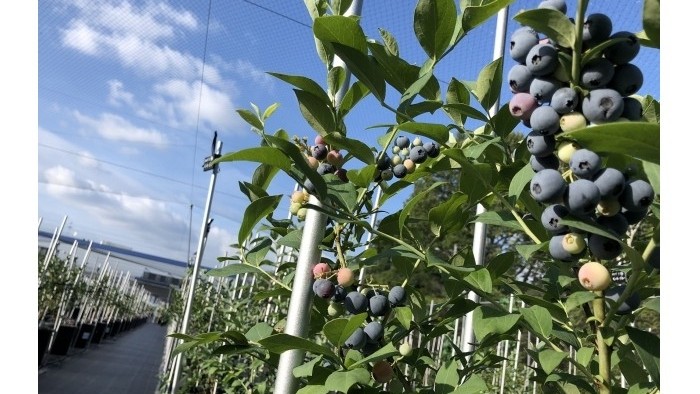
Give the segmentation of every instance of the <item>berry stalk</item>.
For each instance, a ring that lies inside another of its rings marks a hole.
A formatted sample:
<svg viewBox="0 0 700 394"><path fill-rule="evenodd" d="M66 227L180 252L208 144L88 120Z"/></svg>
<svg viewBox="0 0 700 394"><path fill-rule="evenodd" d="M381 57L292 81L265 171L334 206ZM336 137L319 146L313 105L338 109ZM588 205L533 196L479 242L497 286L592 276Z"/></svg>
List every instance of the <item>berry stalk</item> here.
<svg viewBox="0 0 700 394"><path fill-rule="evenodd" d="M575 22L576 38L574 41L574 47L572 52L571 89L579 86L581 70L582 51L583 39L583 30L585 18L585 14L588 4L588 0L579 0L577 10Z"/></svg>
<svg viewBox="0 0 700 394"><path fill-rule="evenodd" d="M605 298L602 291L595 291L596 297L592 302L593 306L593 311L596 322L596 345L598 353L599 371L600 380L599 393L602 394L611 394L611 358L610 349L605 342L602 330L604 326L605 314Z"/></svg>

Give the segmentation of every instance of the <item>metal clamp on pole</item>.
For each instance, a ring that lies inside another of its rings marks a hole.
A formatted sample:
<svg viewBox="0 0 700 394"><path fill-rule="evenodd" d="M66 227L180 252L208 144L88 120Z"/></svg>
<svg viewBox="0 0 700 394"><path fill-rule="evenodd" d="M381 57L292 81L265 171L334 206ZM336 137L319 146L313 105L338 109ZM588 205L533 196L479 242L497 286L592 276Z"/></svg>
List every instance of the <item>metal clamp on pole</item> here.
<svg viewBox="0 0 700 394"><path fill-rule="evenodd" d="M215 131L212 146L212 155L206 158L203 167L205 171L212 170L208 194L204 210L199 242L197 250L188 290L188 296L185 305L182 324L180 330L181 333L187 333L188 326L193 302L204 249L211 223L214 220L209 218L215 185L216 181L216 177L219 171L219 167L218 163L212 164L214 159L221 156L222 142L217 140L217 134ZM178 353L173 363L172 379L169 392L173 394L177 392L180 371L182 360L182 353Z"/></svg>

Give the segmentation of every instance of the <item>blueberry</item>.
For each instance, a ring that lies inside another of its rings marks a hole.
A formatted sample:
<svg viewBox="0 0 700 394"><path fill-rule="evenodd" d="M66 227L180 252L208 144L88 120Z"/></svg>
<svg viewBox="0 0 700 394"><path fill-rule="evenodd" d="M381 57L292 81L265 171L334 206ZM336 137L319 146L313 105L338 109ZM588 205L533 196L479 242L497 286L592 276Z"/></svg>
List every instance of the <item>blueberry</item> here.
<svg viewBox="0 0 700 394"><path fill-rule="evenodd" d="M570 262L576 260L583 255L583 252L575 255L570 253L564 249L562 242L566 234L560 234L552 236L549 242L549 252L552 258L559 260Z"/></svg>
<svg viewBox="0 0 700 394"><path fill-rule="evenodd" d="M556 69L558 65L558 51L552 44L538 44L531 48L526 57L526 66L533 76L545 76L553 73Z"/></svg>
<svg viewBox="0 0 700 394"><path fill-rule="evenodd" d="M312 182L308 179L307 178L304 182L303 186L306 191L310 193L314 193L315 191L315 187Z"/></svg>
<svg viewBox="0 0 700 394"><path fill-rule="evenodd" d="M352 349L362 349L365 345L367 341L367 336L362 328L357 328L348 338L345 342L345 347Z"/></svg>
<svg viewBox="0 0 700 394"><path fill-rule="evenodd" d="M409 156L410 160L411 160L416 163L423 163L427 158L428 157L427 152L422 146L414 146L410 151Z"/></svg>
<svg viewBox="0 0 700 394"><path fill-rule="evenodd" d="M357 291L353 291L348 293L344 301L344 305L346 309L349 313L354 315L368 311L367 310L368 304L368 300L366 296Z"/></svg>
<svg viewBox="0 0 700 394"><path fill-rule="evenodd" d="M594 212L596 206L600 200L600 192L592 181L584 179L578 179L568 185L563 197L565 204L573 214L585 214Z"/></svg>
<svg viewBox="0 0 700 394"><path fill-rule="evenodd" d="M311 147L311 152L313 157L318 160L324 160L328 154L328 150L326 145L315 145Z"/></svg>
<svg viewBox="0 0 700 394"><path fill-rule="evenodd" d="M316 295L322 298L327 299L331 298L335 293L335 284L327 279L317 279L313 286L314 291Z"/></svg>
<svg viewBox="0 0 700 394"><path fill-rule="evenodd" d="M407 171L406 167L402 164L396 164L392 169L393 175L400 179L401 178L405 177L407 175Z"/></svg>
<svg viewBox="0 0 700 394"><path fill-rule="evenodd" d="M589 250L592 256L598 259L605 260L611 260L622 254L622 246L619 241L596 234L591 234L588 239L588 244Z"/></svg>
<svg viewBox="0 0 700 394"><path fill-rule="evenodd" d="M536 201L544 203L552 203L558 201L563 195L567 187L563 178L557 170L551 169L543 169L534 175L530 183L530 193Z"/></svg>
<svg viewBox="0 0 700 394"><path fill-rule="evenodd" d="M515 64L510 70L507 77L508 77L509 85L512 93L520 93L518 92L528 93L529 91L530 85L534 77L525 65L519 64Z"/></svg>
<svg viewBox="0 0 700 394"><path fill-rule="evenodd" d="M600 156L594 152L587 149L577 149L572 155L569 164L570 169L572 170L573 174L580 178L589 179L593 177L600 169L602 164Z"/></svg>
<svg viewBox="0 0 700 394"><path fill-rule="evenodd" d="M603 52L605 57L613 63L619 65L628 63L636 57L640 50L640 43L635 34L627 31L622 31L614 33L610 37L610 39L623 38L627 38L626 41L619 42L608 47Z"/></svg>
<svg viewBox="0 0 700 394"><path fill-rule="evenodd" d="M621 95L614 89L601 89L591 90L587 96L583 98L582 107L582 111L585 117L592 123L601 123L612 122L618 119L621 115L624 109L624 103Z"/></svg>
<svg viewBox="0 0 700 394"><path fill-rule="evenodd" d="M541 157L550 155L554 152L555 148L556 141L554 135L543 135L537 132L533 131L527 135L526 140L526 146L529 152L534 156Z"/></svg>
<svg viewBox="0 0 700 394"><path fill-rule="evenodd" d="M389 155L383 154L380 159L377 160L377 169L381 171L390 168L391 164L391 159L387 156Z"/></svg>
<svg viewBox="0 0 700 394"><path fill-rule="evenodd" d="M533 47L539 43L539 37L536 31L529 27L521 27L514 31L510 39L510 55L518 63L524 64L529 51Z"/></svg>
<svg viewBox="0 0 700 394"><path fill-rule="evenodd" d="M389 312L390 308L389 302L387 297L381 294L372 296L369 300L369 309L370 315L375 316L385 316Z"/></svg>
<svg viewBox="0 0 700 394"><path fill-rule="evenodd" d="M516 93L511 99L509 103L509 108L511 115L517 118L522 119L529 119L533 111L538 107L538 103L536 97L528 93Z"/></svg>
<svg viewBox="0 0 700 394"><path fill-rule="evenodd" d="M620 197L620 204L626 209L630 211L644 211L652 204L655 194L651 185L647 182L643 180L638 179L636 180L628 181Z"/></svg>
<svg viewBox="0 0 700 394"><path fill-rule="evenodd" d="M563 87L556 90L552 96L550 105L554 108L557 113L561 114L565 114L570 113L574 111L578 105L579 101L578 95L574 89L567 87Z"/></svg>
<svg viewBox="0 0 700 394"><path fill-rule="evenodd" d="M605 58L596 58L585 64L582 69L581 74L581 85L587 89L596 89L604 87L611 81L615 73L615 67L612 62Z"/></svg>
<svg viewBox="0 0 700 394"><path fill-rule="evenodd" d="M627 63L616 67L614 75L608 86L610 88L615 90L623 96L629 96L637 92L641 87L643 83L643 75L640 69L635 64Z"/></svg>
<svg viewBox="0 0 700 394"><path fill-rule="evenodd" d="M567 6L565 0L543 0L538 6L538 8L546 8L560 11L564 14L566 14L567 10Z"/></svg>
<svg viewBox="0 0 700 394"><path fill-rule="evenodd" d="M404 136L400 136L396 138L395 142L395 146L397 146L402 149L404 148L408 148L410 144L410 141L408 137Z"/></svg>
<svg viewBox="0 0 700 394"><path fill-rule="evenodd" d="M345 298L346 298L348 293L346 289L342 286L338 285L336 285L334 294L332 298L332 301L338 303L344 302Z"/></svg>
<svg viewBox="0 0 700 394"><path fill-rule="evenodd" d="M392 168L389 168L385 169L380 172L380 176L382 180L387 181L391 180L393 177L393 172Z"/></svg>
<svg viewBox="0 0 700 394"><path fill-rule="evenodd" d="M432 158L434 158L438 156L440 152L440 148L439 147L436 143L432 142L429 142L425 144L424 143L423 147L426 151L428 156Z"/></svg>
<svg viewBox="0 0 700 394"><path fill-rule="evenodd" d="M640 101L634 98L630 97L623 97L624 108L621 117L625 118L631 121L641 121L643 114L643 110L642 105Z"/></svg>
<svg viewBox="0 0 700 394"><path fill-rule="evenodd" d="M544 228L548 231L555 234L560 234L568 231L568 226L562 225L561 226L560 221L566 218L569 214L569 210L564 205L558 204L553 204L546 207L543 211L541 217L541 222Z"/></svg>
<svg viewBox="0 0 700 394"><path fill-rule="evenodd" d="M552 154L540 157L535 156L531 156L529 162L534 172L537 173L543 170L547 169L558 170L559 166L559 160L556 155Z"/></svg>
<svg viewBox="0 0 700 394"><path fill-rule="evenodd" d="M397 306L403 305L406 300L406 292L404 288L400 286L395 286L390 289L387 299L390 303L392 307Z"/></svg>
<svg viewBox="0 0 700 394"><path fill-rule="evenodd" d="M635 292L635 293L630 294L628 298L620 305L615 314L622 315L626 315L631 313L635 310L640 306L641 302L639 294ZM625 289L626 285L619 285L606 289L605 293L605 297L613 303L617 302L620 297Z"/></svg>
<svg viewBox="0 0 700 394"><path fill-rule="evenodd" d="M318 168L317 169L317 173L321 175L329 174L333 174L336 170L336 168L332 165L328 163L320 163Z"/></svg>
<svg viewBox="0 0 700 394"><path fill-rule="evenodd" d="M562 82L552 77L535 77L531 83L530 88L530 94L536 98L539 103L550 103L554 94L558 89L562 87Z"/></svg>
<svg viewBox="0 0 700 394"><path fill-rule="evenodd" d="M372 343L376 343L380 341L383 337L384 329L383 325L377 321L372 321L365 326L364 331L367 337L368 342Z"/></svg>
<svg viewBox="0 0 700 394"><path fill-rule="evenodd" d="M613 233L622 238L626 234L629 224L626 218L620 213L617 214L612 216L600 216L595 219L596 223L608 229Z"/></svg>
<svg viewBox="0 0 700 394"><path fill-rule="evenodd" d="M600 13L595 13L588 16L584 22L583 31L583 42L591 46L595 45L609 38L612 32L612 21L607 15Z"/></svg>
<svg viewBox="0 0 700 394"><path fill-rule="evenodd" d="M559 131L560 116L554 108L550 106L541 106L534 110L530 118L530 124L533 131L545 135L552 135Z"/></svg>
<svg viewBox="0 0 700 394"><path fill-rule="evenodd" d="M599 189L602 199L619 196L625 188L626 182L624 175L621 171L611 167L607 167L598 171L593 178L593 181Z"/></svg>
<svg viewBox="0 0 700 394"><path fill-rule="evenodd" d="M627 220L630 225L636 224L643 220L648 214L648 209L637 211L632 211L625 209L627 208L622 207L620 211L621 213Z"/></svg>

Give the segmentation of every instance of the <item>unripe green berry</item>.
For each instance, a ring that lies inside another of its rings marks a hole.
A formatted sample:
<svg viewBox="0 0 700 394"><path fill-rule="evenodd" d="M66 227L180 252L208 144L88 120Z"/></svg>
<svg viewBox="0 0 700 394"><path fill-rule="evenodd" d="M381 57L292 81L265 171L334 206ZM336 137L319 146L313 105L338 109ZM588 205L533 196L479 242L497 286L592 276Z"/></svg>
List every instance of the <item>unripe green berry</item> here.
<svg viewBox="0 0 700 394"><path fill-rule="evenodd" d="M614 216L620 211L621 207L619 201L616 199L608 199L606 200L601 200L598 204L596 208L596 212L602 216Z"/></svg>
<svg viewBox="0 0 700 394"><path fill-rule="evenodd" d="M305 219L307 212L307 208L300 208L297 212L296 214L299 220L305 220Z"/></svg>
<svg viewBox="0 0 700 394"><path fill-rule="evenodd" d="M397 155L394 155L392 158L392 164L395 166L402 163L402 161L401 156Z"/></svg>
<svg viewBox="0 0 700 394"><path fill-rule="evenodd" d="M586 127L586 118L582 113L578 112L571 112L561 116L559 121L561 130L564 132L574 131Z"/></svg>
<svg viewBox="0 0 700 394"><path fill-rule="evenodd" d="M401 344L398 350L402 356L409 356L412 354L413 348L409 343L406 342Z"/></svg>
<svg viewBox="0 0 700 394"><path fill-rule="evenodd" d="M571 157L575 151L579 148L577 144L570 142L562 143L557 150L557 156L559 160L567 164L570 163Z"/></svg>
<svg viewBox="0 0 700 394"><path fill-rule="evenodd" d="M341 303L333 302L332 302L328 305L327 312L330 317L335 317L341 315L344 311L344 309Z"/></svg>
<svg viewBox="0 0 700 394"><path fill-rule="evenodd" d="M414 140L412 145L415 146L422 146L423 144L422 139L420 137L416 137Z"/></svg>
<svg viewBox="0 0 700 394"><path fill-rule="evenodd" d="M293 215L298 215L298 211L301 209L302 205L301 203L294 202L290 204L290 213Z"/></svg>
<svg viewBox="0 0 700 394"><path fill-rule="evenodd" d="M562 248L567 252L573 255L581 253L585 249L586 245L585 238L581 234L577 233L567 233L562 239Z"/></svg>

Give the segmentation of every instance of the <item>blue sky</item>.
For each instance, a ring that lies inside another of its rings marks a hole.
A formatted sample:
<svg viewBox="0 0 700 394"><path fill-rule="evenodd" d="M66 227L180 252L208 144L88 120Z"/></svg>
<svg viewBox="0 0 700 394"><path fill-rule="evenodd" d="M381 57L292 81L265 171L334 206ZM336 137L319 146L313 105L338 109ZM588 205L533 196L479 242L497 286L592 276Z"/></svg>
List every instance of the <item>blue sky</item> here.
<svg viewBox="0 0 700 394"><path fill-rule="evenodd" d="M74 1L54 0L41 2L38 11L38 214L42 221L42 230L53 231L65 215L69 216L65 234L130 247L138 251L181 260L186 260L191 207L192 219L191 254L196 249L210 175L200 170L204 158L209 154L214 130L218 131L225 153L259 144L256 137L234 112L238 108L249 108L251 102L263 108L277 101L281 106L269 123L272 131L282 127L291 134L313 138L314 134L300 115L290 86L266 74L270 71L311 77L325 86L325 71L315 52L308 15L302 1L212 1L210 14L207 1ZM203 264L214 265L216 257L230 253L247 201L238 190L238 181L249 180L254 166L246 163L222 164L212 205L212 223ZM396 35L403 57L420 65L424 56L413 35L411 21L415 2L401 1L402 7L365 1L362 22L366 34L377 39L379 26ZM472 33L438 70L438 79L444 83L453 76L466 80L475 80L479 70L492 59L494 20ZM374 141L381 131L365 129L375 124L391 122L393 116L367 99L348 120L351 137ZM624 8L599 1L591 1L590 12L608 11L614 20L614 30L641 30L641 14L618 13ZM658 51L645 49L635 63L650 71L642 91L658 97ZM293 184L281 175L271 187L270 194L290 194ZM517 1L511 8L509 32L518 27L511 19L515 10L536 7L537 1ZM402 204L407 194L394 197L394 208ZM283 215L289 204L284 200L277 215ZM507 56L505 70L515 63ZM431 121L449 121L442 114ZM569 0L569 14L573 15L574 2Z"/></svg>

